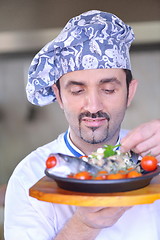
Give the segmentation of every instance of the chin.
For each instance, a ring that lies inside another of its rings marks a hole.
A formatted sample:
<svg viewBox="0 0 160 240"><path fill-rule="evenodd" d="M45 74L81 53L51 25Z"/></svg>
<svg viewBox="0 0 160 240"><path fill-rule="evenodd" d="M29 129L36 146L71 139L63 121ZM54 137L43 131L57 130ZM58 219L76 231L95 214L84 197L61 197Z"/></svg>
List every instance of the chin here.
<svg viewBox="0 0 160 240"><path fill-rule="evenodd" d="M81 139L86 142L92 144L100 144L101 142L101 144L106 142L108 138L108 134L106 135L102 134L104 135L98 136L98 134L92 134L92 136L88 136L85 134L83 135L81 135Z"/></svg>

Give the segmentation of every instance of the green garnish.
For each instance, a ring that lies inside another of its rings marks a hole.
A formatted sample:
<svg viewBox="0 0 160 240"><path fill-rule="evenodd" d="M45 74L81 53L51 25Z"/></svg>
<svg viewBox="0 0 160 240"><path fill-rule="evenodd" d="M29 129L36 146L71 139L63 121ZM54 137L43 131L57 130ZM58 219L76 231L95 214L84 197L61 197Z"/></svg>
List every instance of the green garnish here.
<svg viewBox="0 0 160 240"><path fill-rule="evenodd" d="M102 148L106 149L104 151L104 158L106 158L117 154L116 150L113 150L116 148L120 146L122 144L120 144L115 146L109 145L103 145L105 146Z"/></svg>

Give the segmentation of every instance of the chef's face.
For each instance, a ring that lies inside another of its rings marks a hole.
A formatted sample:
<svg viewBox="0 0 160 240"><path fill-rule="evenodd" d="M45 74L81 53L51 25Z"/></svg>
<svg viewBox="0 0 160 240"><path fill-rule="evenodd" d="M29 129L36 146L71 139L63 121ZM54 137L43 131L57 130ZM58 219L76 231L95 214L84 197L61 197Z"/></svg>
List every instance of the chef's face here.
<svg viewBox="0 0 160 240"><path fill-rule="evenodd" d="M53 85L53 89L56 95L58 101L61 107L64 111L65 115L70 127L70 136L73 142L79 139L91 144L96 144L103 143L112 142L112 139L117 139L119 132L121 123L124 117L125 112L127 107L130 103L133 97L136 87L136 83L133 79L129 86L128 95L127 94L126 79L126 75L123 69L95 69L91 70L83 70L71 72L64 75L60 78L60 91L55 84Z"/></svg>

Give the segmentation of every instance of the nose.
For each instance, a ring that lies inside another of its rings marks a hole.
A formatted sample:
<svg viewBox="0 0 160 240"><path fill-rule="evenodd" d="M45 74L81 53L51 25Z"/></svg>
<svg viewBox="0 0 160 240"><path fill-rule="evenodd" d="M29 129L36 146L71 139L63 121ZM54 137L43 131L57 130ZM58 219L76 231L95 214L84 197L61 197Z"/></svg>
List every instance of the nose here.
<svg viewBox="0 0 160 240"><path fill-rule="evenodd" d="M96 91L91 91L85 96L85 100L84 107L85 111L89 111L91 113L95 113L99 111L103 110L103 104L100 94Z"/></svg>

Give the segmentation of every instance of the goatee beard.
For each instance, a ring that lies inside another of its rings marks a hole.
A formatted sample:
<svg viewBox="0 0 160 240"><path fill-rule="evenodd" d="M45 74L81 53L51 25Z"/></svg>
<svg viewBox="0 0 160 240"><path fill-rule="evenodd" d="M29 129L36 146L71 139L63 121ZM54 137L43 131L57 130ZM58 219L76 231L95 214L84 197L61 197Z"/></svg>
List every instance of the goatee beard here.
<svg viewBox="0 0 160 240"><path fill-rule="evenodd" d="M99 139L99 140L95 138L95 134L93 133L100 127L88 127L92 132L93 134L90 140L86 138L84 138L82 133L80 125L81 125L81 120L82 122L83 117L87 117L92 118L95 120L97 118L105 118L109 122L110 118L108 114L101 111L96 112L98 113L93 113L87 112L81 113L79 117L79 130L81 139L88 143L93 144L98 144L104 142L108 139L108 137L109 123L108 125L106 131L106 132L103 137L104 138Z"/></svg>

